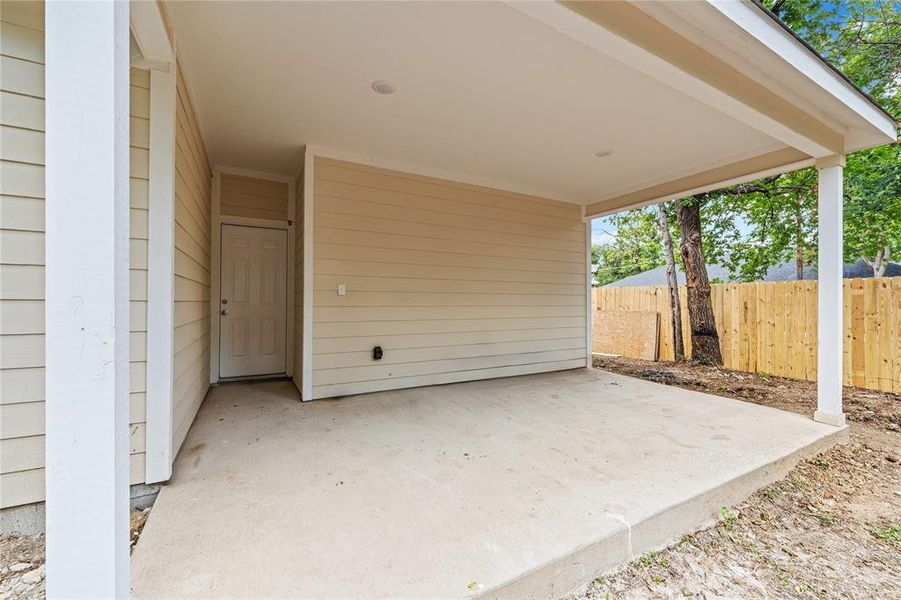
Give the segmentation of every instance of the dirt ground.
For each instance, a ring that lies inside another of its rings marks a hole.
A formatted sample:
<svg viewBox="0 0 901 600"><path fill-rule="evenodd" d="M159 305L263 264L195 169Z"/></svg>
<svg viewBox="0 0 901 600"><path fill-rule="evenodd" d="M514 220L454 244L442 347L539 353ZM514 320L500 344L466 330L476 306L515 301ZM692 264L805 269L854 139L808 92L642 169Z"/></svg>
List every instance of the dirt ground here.
<svg viewBox="0 0 901 600"><path fill-rule="evenodd" d="M688 535L666 549L645 555L620 568L598 577L585 592L569 597L573 600L685 598L794 598L901 599L901 451L901 399L899 395L845 387L844 406L851 425L851 442L798 465L786 478L763 489L738 506L722 508L720 522L714 527ZM626 375L811 415L816 403L816 383L736 372L699 365L604 358L595 360L594 366Z"/></svg>
<svg viewBox="0 0 901 600"><path fill-rule="evenodd" d="M0 536L0 600L14 599L36 599L45 597L44 567L45 551L43 534L32 536ZM130 517L130 541L133 548L147 519L150 509L132 510Z"/></svg>

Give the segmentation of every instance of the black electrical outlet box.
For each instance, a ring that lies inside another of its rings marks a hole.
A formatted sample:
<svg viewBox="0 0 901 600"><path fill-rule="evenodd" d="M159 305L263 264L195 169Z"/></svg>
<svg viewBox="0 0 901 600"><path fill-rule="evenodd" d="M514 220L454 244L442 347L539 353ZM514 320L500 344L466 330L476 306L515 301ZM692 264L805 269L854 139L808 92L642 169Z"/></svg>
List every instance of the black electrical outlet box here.
<svg viewBox="0 0 901 600"><path fill-rule="evenodd" d="M375 346L374 348L373 346L372 354L373 360L381 360L383 356L383 351L381 346Z"/></svg>

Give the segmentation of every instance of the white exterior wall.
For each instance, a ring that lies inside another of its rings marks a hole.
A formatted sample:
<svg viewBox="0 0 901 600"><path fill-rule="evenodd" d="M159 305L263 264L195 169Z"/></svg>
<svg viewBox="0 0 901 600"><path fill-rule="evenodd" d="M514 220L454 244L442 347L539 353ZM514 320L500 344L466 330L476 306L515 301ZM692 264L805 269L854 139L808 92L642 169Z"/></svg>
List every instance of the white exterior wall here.
<svg viewBox="0 0 901 600"><path fill-rule="evenodd" d="M314 172L312 389L314 398L582 367L586 358L585 228L579 206L502 191L317 157ZM371 360L372 347L378 345L385 351L382 361ZM346 285L346 296L337 296L337 285Z"/></svg>
<svg viewBox="0 0 901 600"><path fill-rule="evenodd" d="M44 412L45 296L44 271L44 5L40 2L4 2L0 11L2 75L0 101L0 261L0 441L0 509L44 500L45 431ZM146 71L131 69L131 309L130 422L131 484L144 482L144 398L146 335L147 156L149 125L149 78Z"/></svg>
<svg viewBox="0 0 901 600"><path fill-rule="evenodd" d="M177 83L175 183L174 332L173 453L174 459L209 387L210 343L211 229L211 171L199 129L183 76L179 70Z"/></svg>

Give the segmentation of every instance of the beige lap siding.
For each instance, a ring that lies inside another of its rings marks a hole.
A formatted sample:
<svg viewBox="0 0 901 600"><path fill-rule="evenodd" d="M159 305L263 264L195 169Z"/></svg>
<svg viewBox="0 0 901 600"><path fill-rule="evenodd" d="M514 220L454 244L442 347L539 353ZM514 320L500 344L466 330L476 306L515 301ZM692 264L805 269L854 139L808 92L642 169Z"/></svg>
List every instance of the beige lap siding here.
<svg viewBox="0 0 901 600"><path fill-rule="evenodd" d="M209 387L210 343L210 332L211 204L211 174L207 156L181 71L179 70L177 84L175 193L174 320L174 335L173 450L177 452Z"/></svg>
<svg viewBox="0 0 901 600"><path fill-rule="evenodd" d="M228 174L222 174L220 178L220 214L227 216L246 217L267 219L283 221L287 219L287 208L286 199L288 191L287 183L263 180L255 178Z"/></svg>
<svg viewBox="0 0 901 600"><path fill-rule="evenodd" d="M585 229L578 206L486 188L326 159L315 159L314 217L313 396L318 398L373 391L574 368L586 365ZM372 347L379 345L384 349L384 359L372 361ZM335 289L343 282L347 295L338 297Z"/></svg>
<svg viewBox="0 0 901 600"><path fill-rule="evenodd" d="M304 180L302 172L297 179L295 190L295 198L290 201L295 201L295 243L294 270L295 283L293 300L295 309L294 315L294 351L293 380L298 390L302 390L302 382L303 354L302 350L303 340L303 281L304 271L303 258L304 204L303 200Z"/></svg>
<svg viewBox="0 0 901 600"><path fill-rule="evenodd" d="M150 101L150 71L131 68L130 80L130 251L129 258L130 280L130 412L132 467L140 470L140 478L133 472L132 483L144 482L146 415L147 290L148 248L148 220Z"/></svg>
<svg viewBox="0 0 901 600"><path fill-rule="evenodd" d="M40 501L44 499L44 279L44 47L43 4L10 3L0 2L0 146L0 491L0 508Z"/></svg>
<svg viewBox="0 0 901 600"><path fill-rule="evenodd" d="M0 81L0 490L0 508L44 501L44 349L45 345L44 226L44 7L42 2L4 2L0 2L0 60L3 66ZM143 107L148 84L142 73L133 71L132 92L132 267L132 291L142 290L140 271L146 269L146 222L140 213L140 180L146 189L147 116ZM144 482L144 341L145 321L143 306L146 296L132 303L131 320L131 483ZM142 204L146 210L146 190Z"/></svg>

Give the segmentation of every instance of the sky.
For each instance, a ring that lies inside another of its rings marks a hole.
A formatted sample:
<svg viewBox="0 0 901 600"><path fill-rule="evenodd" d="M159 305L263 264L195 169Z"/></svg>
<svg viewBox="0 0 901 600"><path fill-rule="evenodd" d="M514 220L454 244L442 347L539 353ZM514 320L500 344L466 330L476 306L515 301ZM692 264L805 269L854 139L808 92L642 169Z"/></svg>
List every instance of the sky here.
<svg viewBox="0 0 901 600"><path fill-rule="evenodd" d="M612 242L614 238L613 236L616 230L607 217L592 219L592 245L601 245Z"/></svg>
<svg viewBox="0 0 901 600"><path fill-rule="evenodd" d="M613 242L616 234L616 228L611 221L609 217L603 217L592 220L592 245L600 245ZM747 235L751 229L744 220L740 219L736 222L739 233L743 235Z"/></svg>

